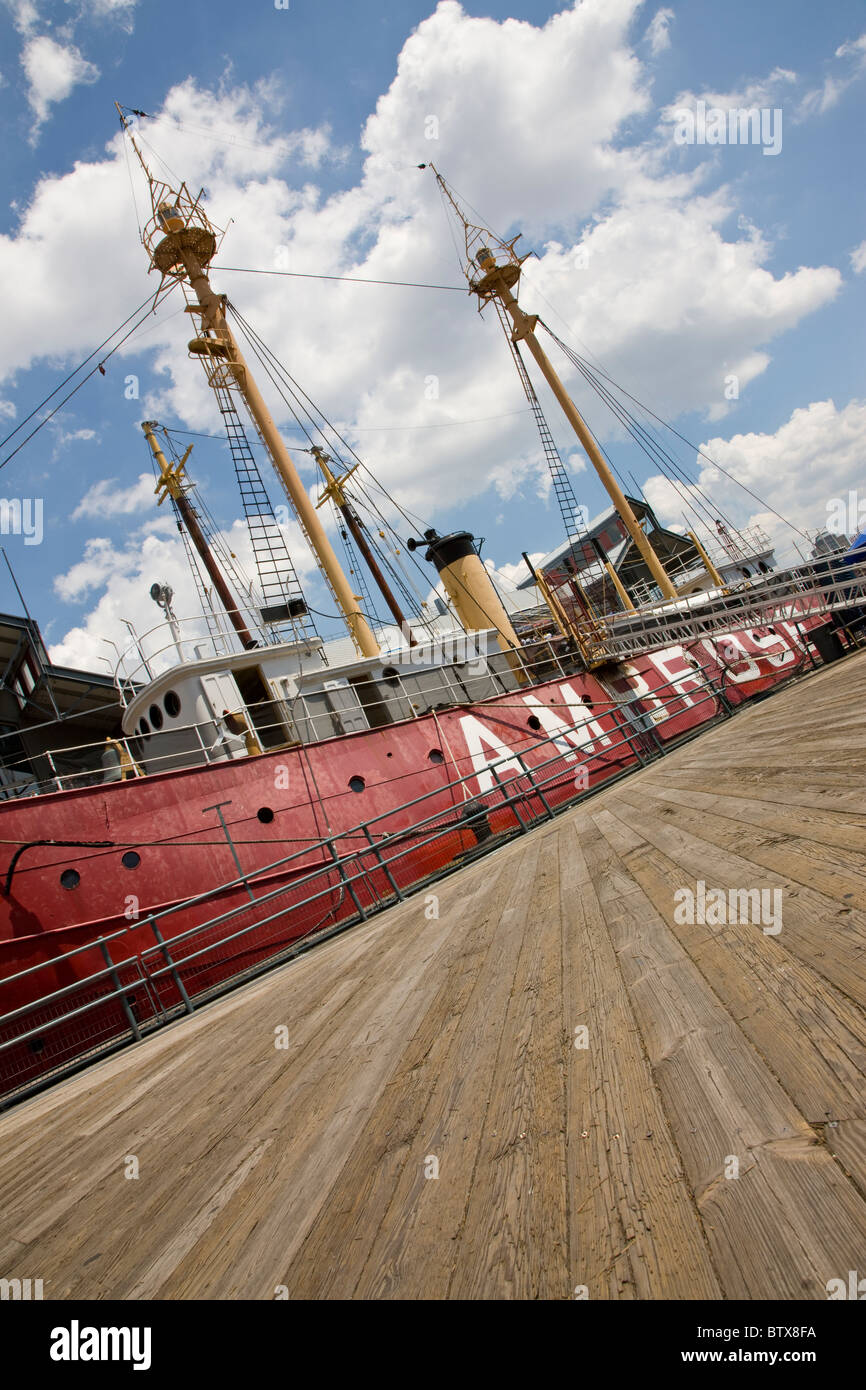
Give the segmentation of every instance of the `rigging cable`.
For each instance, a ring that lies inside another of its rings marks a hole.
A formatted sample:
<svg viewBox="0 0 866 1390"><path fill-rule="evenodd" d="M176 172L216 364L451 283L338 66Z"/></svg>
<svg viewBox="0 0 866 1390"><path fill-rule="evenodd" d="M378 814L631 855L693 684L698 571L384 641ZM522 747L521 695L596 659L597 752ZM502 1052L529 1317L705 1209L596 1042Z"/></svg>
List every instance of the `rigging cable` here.
<svg viewBox="0 0 866 1390"><path fill-rule="evenodd" d="M658 415L599 369L593 369L610 381L611 385L649 415L654 420L672 433L699 456L722 473L731 481L803 538L809 540L809 536L736 477L681 433L671 424ZM539 320L541 324L570 360L574 361L579 356L552 332L548 325Z"/></svg>
<svg viewBox="0 0 866 1390"><path fill-rule="evenodd" d="M321 420L370 478L378 490L383 493L411 527L419 526L423 529L429 528L429 523L416 515L412 516L391 496L352 447L282 365L273 353L238 312L235 306L229 305L235 318L242 327L246 339L274 385L281 398L298 421L300 427L312 445L312 437L300 417L298 410L302 411L330 448L334 447L322 428L314 421L313 410ZM299 410L292 406L280 384L274 379L274 369L282 374L289 384L287 388ZM380 511L379 518L389 531L394 531ZM300 404L299 396L308 404L309 408Z"/></svg>
<svg viewBox="0 0 866 1390"><path fill-rule="evenodd" d="M310 273L261 268L238 267L215 265L212 270L221 273L240 273L355 283L384 286L419 288L465 293L465 287L422 282L412 282L342 275Z"/></svg>
<svg viewBox="0 0 866 1390"><path fill-rule="evenodd" d="M65 386L147 305L154 299L153 293L149 293L145 300L104 340L84 359L35 407L0 441L0 449L4 446ZM52 415L91 377L131 334L127 334L61 402ZM50 414L16 449L15 454L51 416ZM155 304L141 320L142 323L155 309ZM0 467L4 466L14 455L14 453L0 463ZM135 324L130 332L134 332L139 325Z"/></svg>
<svg viewBox="0 0 866 1390"><path fill-rule="evenodd" d="M309 405L320 417L358 463L367 472L371 471L354 450L318 408L314 404L294 379L290 375L259 336L245 320L234 305L227 303L227 308L230 308L233 316L241 327L245 337L252 346L258 359L262 363L284 402L292 408L279 384L275 381L273 369L265 362L264 353L273 365L291 384L288 388L294 399L300 394ZM397 511L413 526L418 525L427 528L427 523L417 516L413 519L385 490L378 480L374 480L379 488L388 498ZM482 606L481 610L489 621L491 627L496 628L496 623L491 616ZM300 424L312 444L312 440L306 428L299 419ZM304 411L317 429L310 411ZM460 588L465 588L459 580Z"/></svg>

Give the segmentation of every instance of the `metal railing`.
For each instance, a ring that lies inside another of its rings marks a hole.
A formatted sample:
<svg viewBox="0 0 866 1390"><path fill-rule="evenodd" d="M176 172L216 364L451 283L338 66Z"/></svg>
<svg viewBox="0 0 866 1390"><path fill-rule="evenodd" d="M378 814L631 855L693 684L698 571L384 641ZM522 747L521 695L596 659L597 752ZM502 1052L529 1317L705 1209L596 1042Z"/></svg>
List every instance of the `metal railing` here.
<svg viewBox="0 0 866 1390"><path fill-rule="evenodd" d="M598 729L607 717L612 727L599 733L576 726L569 740L560 730L486 765L491 786L471 792L468 784L480 778L477 769L443 782L434 789L188 899L142 917L130 926L0 980L0 992L31 989L35 997L0 1016L0 1096L15 1100L111 1048L136 1040L181 1014L389 906L590 796L735 712L723 671L710 674L700 668L670 679L643 697L631 697L591 712ZM703 704L707 716L680 737L665 742L656 723L659 705L669 719ZM170 921L232 897L244 893L243 901L173 934ZM114 955L131 931L147 931L154 940L117 960ZM33 981L66 971L80 977L39 995ZM787 677L800 674L806 656L801 652ZM449 804L430 810L429 802L444 797ZM274 888L266 885L276 874L281 880ZM532 764L530 755L550 753Z"/></svg>
<svg viewBox="0 0 866 1390"><path fill-rule="evenodd" d="M833 566L824 560L779 574L745 581L727 589L701 592L683 599L607 617L609 632L603 647L612 661L664 647L687 644L706 637L710 638L750 627L768 627L779 621L797 622L866 605L866 561L839 563L838 558Z"/></svg>
<svg viewBox="0 0 866 1390"><path fill-rule="evenodd" d="M215 609L210 619L216 623L216 633L208 629L208 619L202 614L161 621L140 634L129 624L132 640L122 649L115 648L117 659L113 675L122 703L127 704L142 687L177 664L241 654L245 651L225 612ZM257 628L258 641L262 650L267 651L270 646L283 644L287 639ZM311 641L299 623L297 642L308 646ZM318 649L318 638L312 644Z"/></svg>
<svg viewBox="0 0 866 1390"><path fill-rule="evenodd" d="M226 728L221 717L211 716L194 723L178 723L162 730L118 736L114 741L123 746L133 764L146 765L146 775L225 759L233 748L238 755L245 755L242 737ZM32 754L3 764L4 773L28 772L33 780L18 787L11 785L2 788L6 800L114 782L102 762L107 743L103 740ZM484 677L491 681L499 697L510 689L495 665L500 654L483 659L483 671L473 672L454 675L454 664L440 667L444 679L434 684L425 683L424 708L418 708L419 693L408 688L403 678L412 669L373 681L389 691L378 698L367 695L357 708L389 716L391 723L425 716L435 705L482 702L472 697L465 683ZM296 727L295 715L298 711L314 742L338 736L333 723L339 712L315 708L313 697L327 692L307 691L288 698L245 703L239 712L246 714L248 726L266 753L301 743ZM545 654L535 660L524 654L520 663L529 680L565 678L576 673L579 663L560 660L546 642L540 642ZM41 758L48 775L35 777L32 767ZM390 715L396 699L406 713ZM190 746L185 751L178 745L186 738Z"/></svg>
<svg viewBox="0 0 866 1390"><path fill-rule="evenodd" d="M837 555L784 573L742 582L732 589L703 592L672 603L650 605L637 611L610 615L606 620L607 633L599 646L599 655L615 662L669 646L685 646L703 638L719 638L740 628L770 626L781 620L793 622L832 614L866 603L866 563L842 563ZM223 728L221 719L211 717L194 723L176 725L161 731L118 737L133 763L147 764L147 775L244 754L241 737ZM102 764L105 741L46 751L3 764L3 771L17 780L0 788L0 798L8 800L114 781ZM340 736L339 711L317 708L313 700L324 692L304 691L292 697L244 705L250 729L266 752ZM407 686L400 672L381 681L390 687L390 695L367 694L359 710L379 711L385 724L424 716L440 704L481 703L465 688L461 695L459 667L442 665L443 679L434 686L427 685L420 708L418 693ZM544 641L535 644L544 653L534 660L529 648L518 655L529 682L574 675L582 665ZM495 653L484 660L484 675L507 692L505 657ZM35 776L34 761L43 759L46 775ZM302 730L312 736L300 738L294 715L300 712ZM191 746L185 750L177 746L185 735ZM399 701L403 713L393 714L393 702ZM151 630L165 637L165 624ZM18 774L28 774L32 780L17 782Z"/></svg>

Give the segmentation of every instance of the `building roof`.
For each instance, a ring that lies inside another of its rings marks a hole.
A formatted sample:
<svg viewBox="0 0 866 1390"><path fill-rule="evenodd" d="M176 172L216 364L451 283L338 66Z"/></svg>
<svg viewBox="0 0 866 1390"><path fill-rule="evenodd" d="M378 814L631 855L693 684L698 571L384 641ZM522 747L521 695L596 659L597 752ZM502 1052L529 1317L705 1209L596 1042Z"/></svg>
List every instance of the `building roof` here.
<svg viewBox="0 0 866 1390"><path fill-rule="evenodd" d="M537 570L546 571L554 567L566 557L570 555L589 539L595 538L611 521L619 518L616 508L611 505L587 523L586 529L569 537L541 559L536 566ZM615 567L632 543L631 537L627 536L607 553L607 557ZM638 518L649 515L655 518L648 504L644 500L626 496L628 501ZM519 582L518 588L525 589L532 586L533 582L530 578Z"/></svg>

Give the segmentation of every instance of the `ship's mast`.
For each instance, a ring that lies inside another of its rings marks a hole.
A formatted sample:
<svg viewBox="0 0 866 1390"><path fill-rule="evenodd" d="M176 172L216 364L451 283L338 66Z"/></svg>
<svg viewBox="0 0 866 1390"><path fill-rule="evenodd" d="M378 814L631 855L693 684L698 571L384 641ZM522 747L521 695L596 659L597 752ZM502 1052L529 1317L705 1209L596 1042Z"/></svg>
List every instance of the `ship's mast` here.
<svg viewBox="0 0 866 1390"><path fill-rule="evenodd" d="M216 374L226 372L243 396L264 445L281 480L316 559L326 579L360 654L368 657L379 656L379 646L342 569L311 500L225 318L226 296L214 292L206 272L218 246L215 230L201 207L201 193L194 199L183 183L178 190L153 178L119 105L119 117L148 181L153 214L141 237L156 271L189 287L196 301L186 306L189 313L200 315L203 333L190 344L191 353L204 357Z"/></svg>
<svg viewBox="0 0 866 1390"><path fill-rule="evenodd" d="M205 537L193 507L186 494L187 485L183 477L186 461L192 449L191 444L182 458L175 466L169 464L156 438L157 421L144 421L141 427L160 470L160 476L155 490L161 504L166 495L171 498L194 546L201 559L233 627L244 647L249 650L257 645L245 623Z"/></svg>
<svg viewBox="0 0 866 1390"><path fill-rule="evenodd" d="M417 642L410 630L405 616L373 553L364 533L360 518L346 495L345 483L358 467L357 463L339 476L334 473L330 466L333 461L323 449L314 445L310 450L326 481L326 486L316 508L320 508L327 500L332 500L345 521L347 527L401 631L407 636L410 647L417 646Z"/></svg>
<svg viewBox="0 0 866 1390"><path fill-rule="evenodd" d="M529 256L518 257L514 248L519 236L505 243L488 230L470 223L450 189L432 163L431 168L441 189L463 226L467 259L465 270L471 291L478 296L480 305L498 298L513 324L512 339L516 344L524 340L595 469L614 506L664 597L668 599L677 599L677 592L624 494L615 479L596 441L534 333L539 316L525 314L513 292L519 281L522 264Z"/></svg>

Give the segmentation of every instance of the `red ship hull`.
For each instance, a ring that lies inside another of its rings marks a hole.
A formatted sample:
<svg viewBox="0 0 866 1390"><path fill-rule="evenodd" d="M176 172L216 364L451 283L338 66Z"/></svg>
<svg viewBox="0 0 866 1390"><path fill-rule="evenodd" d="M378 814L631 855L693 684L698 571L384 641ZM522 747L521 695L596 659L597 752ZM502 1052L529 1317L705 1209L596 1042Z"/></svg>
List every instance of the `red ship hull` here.
<svg viewBox="0 0 866 1390"><path fill-rule="evenodd" d="M0 1031L0 1042L27 1031L30 1041L15 1045L17 1075L48 1068L60 1053L83 1052L118 1022L116 1002L103 1021L92 1013L54 1028L34 1047L33 1030L58 1013L53 1005L27 1012L24 1007L54 991L77 988L76 1002L87 1001L79 983L114 962L137 959L154 989L130 988L128 1008L137 1019L176 1002L262 963L311 932L337 924L397 889L407 888L460 859L484 836L514 829L519 816L508 789L523 788L528 808L552 809L641 761L650 744L674 741L743 701L764 693L808 663L798 633L790 624L736 634L739 660L723 659L712 640L698 642L690 649L700 674L679 647L637 657L608 686L638 698L643 730L628 720L597 676L587 673L549 681L475 705L452 707L391 726L253 757L0 804L1 874L7 877L16 849L25 844L0 903L0 1016L22 1008L21 1018ZM39 846L45 840L112 841L110 848ZM465 800L483 794L483 822L465 820ZM181 939L189 930L230 912L235 914L188 942ZM335 862L356 852L359 874L348 876ZM96 946L69 956L79 947L111 936L110 951ZM373 847L388 836L388 868ZM0 1052L0 1076L12 1063L8 1053ZM253 918L252 900L260 925L239 935ZM432 820L435 836L418 823ZM274 894L272 910L260 905Z"/></svg>

